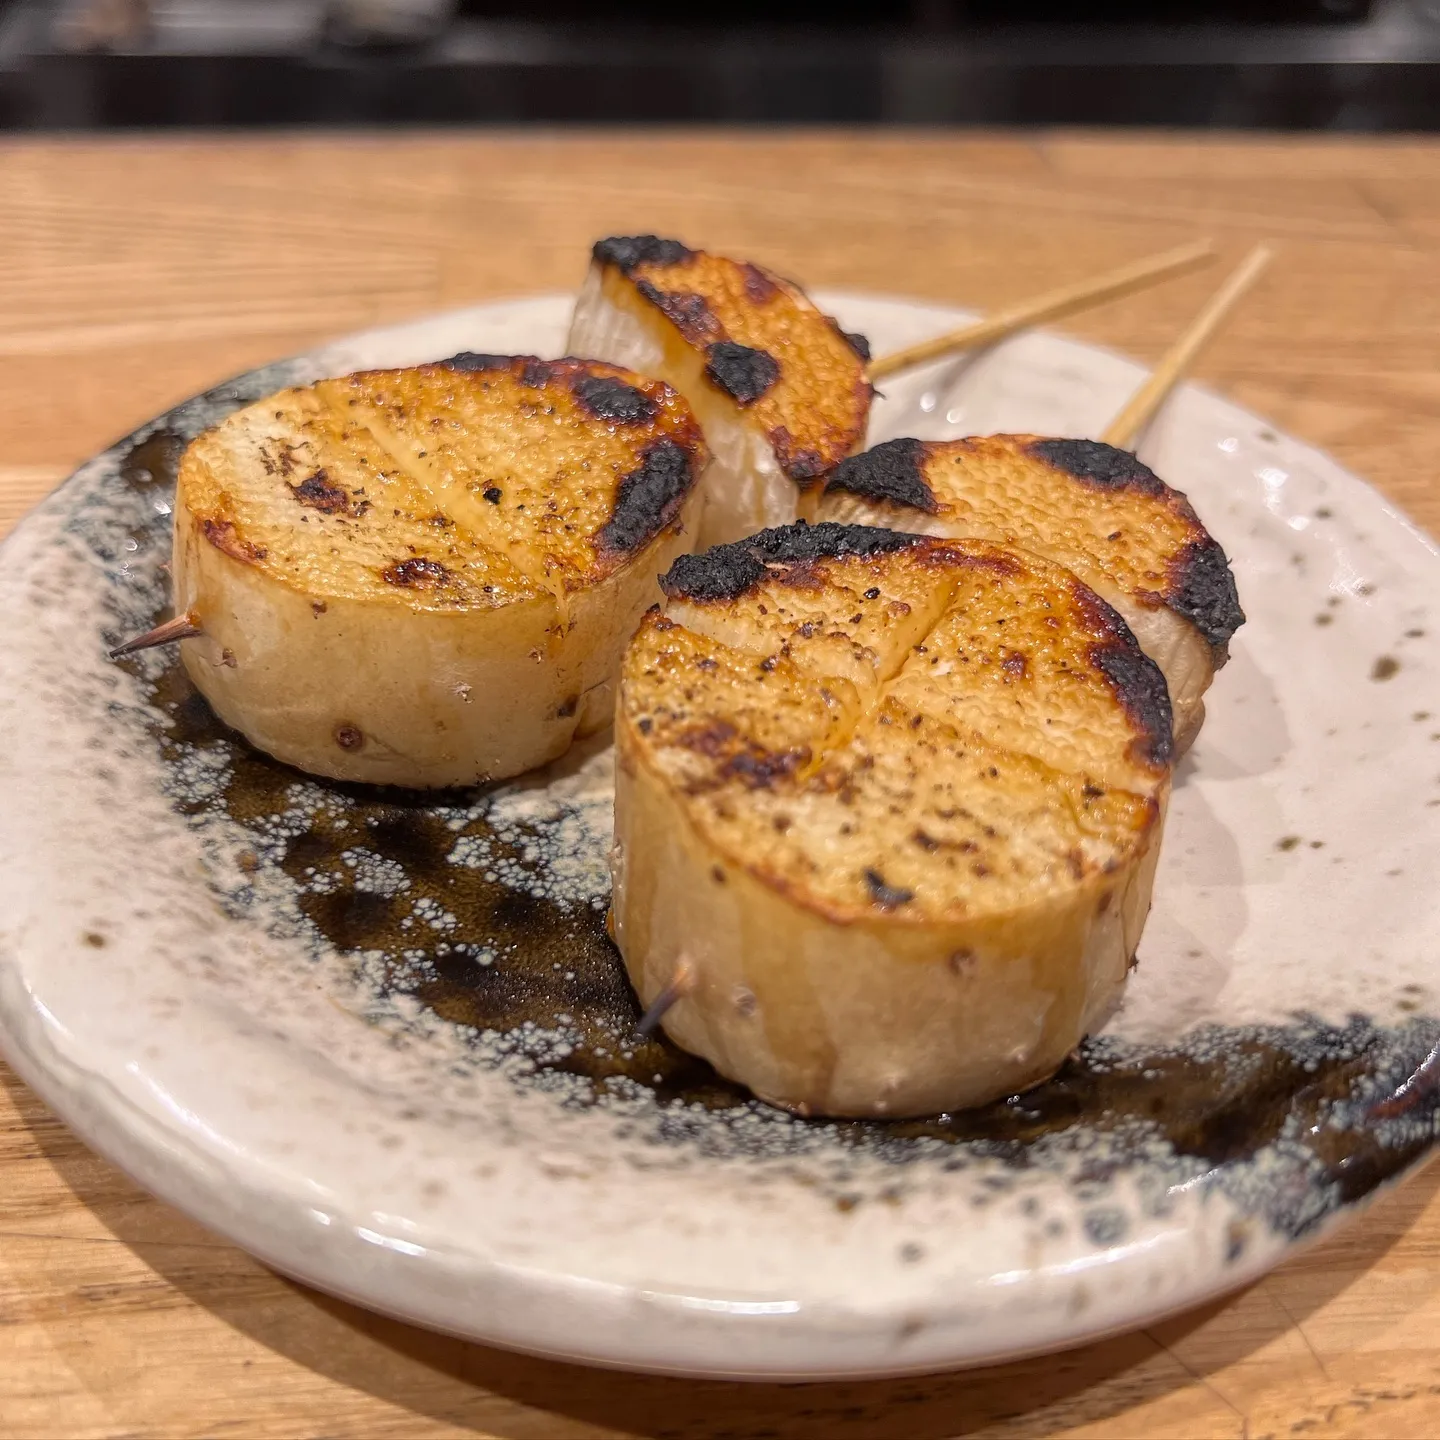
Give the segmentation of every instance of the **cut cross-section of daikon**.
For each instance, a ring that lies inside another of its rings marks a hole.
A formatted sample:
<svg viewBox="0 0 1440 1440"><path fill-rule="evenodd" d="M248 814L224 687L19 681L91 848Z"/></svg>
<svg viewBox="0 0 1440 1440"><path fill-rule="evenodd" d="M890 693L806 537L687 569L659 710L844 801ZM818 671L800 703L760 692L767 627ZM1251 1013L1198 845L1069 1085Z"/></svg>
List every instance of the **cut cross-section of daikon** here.
<svg viewBox="0 0 1440 1440"><path fill-rule="evenodd" d="M617 661L641 613L657 596L656 577L688 544L707 455L698 426L682 398L661 382L598 363L466 354L438 364L351 375L281 392L238 412L191 443L180 466L174 517L174 606L202 633L181 642L185 668L219 715L261 749L302 769L334 778L417 787L456 786L512 775L561 755L575 737L610 723Z"/></svg>
<svg viewBox="0 0 1440 1440"><path fill-rule="evenodd" d="M668 600L647 615L624 660L618 707L613 932L643 1003L675 995L662 1021L670 1037L771 1102L816 1115L915 1115L973 1106L1044 1080L1117 1002L1147 914L1171 777L1171 715L1165 681L1116 612L1060 565L996 545L821 523L788 527L678 560L662 582Z"/></svg>

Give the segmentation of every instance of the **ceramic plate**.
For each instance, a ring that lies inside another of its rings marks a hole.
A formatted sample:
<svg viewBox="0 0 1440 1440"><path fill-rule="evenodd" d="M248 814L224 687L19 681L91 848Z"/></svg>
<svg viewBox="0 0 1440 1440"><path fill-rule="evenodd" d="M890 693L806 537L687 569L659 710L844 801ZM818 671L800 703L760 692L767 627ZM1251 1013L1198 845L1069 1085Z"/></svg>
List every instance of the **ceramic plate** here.
<svg viewBox="0 0 1440 1440"><path fill-rule="evenodd" d="M253 373L182 405L87 465L16 530L0 569L0 1028L13 1065L81 1136L149 1188L286 1273L364 1304L483 1341L619 1367L746 1377L874 1376L999 1360L1140 1324L1251 1280L1427 1154L1440 1116L1440 886L1440 702L1435 624L1440 572L1434 547L1378 496L1331 461L1209 393L1189 388L1169 406L1141 453L1189 496L1230 553L1249 620L1209 698L1209 724L1178 776L1154 907L1124 1008L1052 1082L987 1110L915 1123L808 1122L765 1108L663 1043L634 1040L635 1006L603 927L610 811L609 752L593 747L526 781L441 799L317 782L254 753L219 726L164 652L112 665L105 648L153 623L165 598L172 471L184 441L246 401L315 376L477 350L560 353L569 301L562 297L486 307L374 333ZM974 359L889 384L871 439L1009 430L1095 434L1141 376L1130 362L1061 338L1033 333ZM840 295L826 302L882 351L960 323L950 310Z"/></svg>

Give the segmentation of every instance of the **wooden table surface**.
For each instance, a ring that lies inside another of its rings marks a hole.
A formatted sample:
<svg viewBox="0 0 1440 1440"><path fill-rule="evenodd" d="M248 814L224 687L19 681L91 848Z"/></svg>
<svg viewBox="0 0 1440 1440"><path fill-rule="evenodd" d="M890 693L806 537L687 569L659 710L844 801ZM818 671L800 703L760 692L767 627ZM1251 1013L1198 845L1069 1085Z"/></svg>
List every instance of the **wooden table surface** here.
<svg viewBox="0 0 1440 1440"><path fill-rule="evenodd" d="M0 532L81 460L156 412L232 373L348 330L501 296L574 287L594 236L650 230L761 260L812 285L905 293L984 308L1209 233L1232 260L1260 237L1280 246L1273 270L1199 368L1202 376L1281 426L1327 448L1435 531L1440 528L1436 414L1440 399L1440 142L1075 136L595 134L14 142L0 145ZM1341 1234L1221 1305L1083 1350L974 1373L879 1383L750 1386L637 1378L528 1359L427 1334L294 1286L143 1192L76 1142L0 1064L0 1438L65 1437L677 1437L1104 1437L1437 1436L1440 1425L1440 1171L1409 1181ZM1078 318L1072 331L1153 359L1217 280L1211 270Z"/></svg>

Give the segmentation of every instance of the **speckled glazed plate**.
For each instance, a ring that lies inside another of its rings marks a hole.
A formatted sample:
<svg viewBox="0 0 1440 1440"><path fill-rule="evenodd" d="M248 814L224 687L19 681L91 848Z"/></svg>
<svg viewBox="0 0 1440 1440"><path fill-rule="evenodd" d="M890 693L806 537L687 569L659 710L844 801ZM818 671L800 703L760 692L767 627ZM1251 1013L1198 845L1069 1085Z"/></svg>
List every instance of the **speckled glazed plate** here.
<svg viewBox="0 0 1440 1440"><path fill-rule="evenodd" d="M884 1374L965 1365L1068 1344L1150 1320L1250 1280L1427 1155L1440 1115L1440 886L1440 705L1436 550L1371 490L1324 457L1211 394L1187 389L1168 409L1141 452L1190 497L1232 556L1249 620L1211 694L1207 729L1179 771L1153 913L1123 1009L1052 1082L989 1110L917 1123L823 1123L769 1111L663 1043L634 1041L635 1006L603 927L610 814L608 752L594 747L524 782L440 799L315 782L250 751L213 719L166 653L110 664L105 647L153 622L164 600L172 469L183 442L242 403L299 379L474 350L559 353L569 302L556 298L493 306L370 334L251 374L177 408L87 465L5 543L0 582L0 1037L15 1067L84 1138L150 1188L286 1273L373 1307L484 1341L615 1366L748 1377ZM1122 358L1038 333L893 385L875 413L872 439L1014 430L1091 435L1141 374ZM883 350L957 324L953 311L834 295L830 306Z"/></svg>

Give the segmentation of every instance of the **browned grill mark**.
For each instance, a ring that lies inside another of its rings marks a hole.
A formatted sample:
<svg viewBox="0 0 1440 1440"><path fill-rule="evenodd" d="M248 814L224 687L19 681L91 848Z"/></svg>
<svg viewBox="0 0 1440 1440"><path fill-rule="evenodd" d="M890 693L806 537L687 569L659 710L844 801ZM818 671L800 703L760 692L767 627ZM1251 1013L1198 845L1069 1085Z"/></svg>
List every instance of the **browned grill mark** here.
<svg viewBox="0 0 1440 1440"><path fill-rule="evenodd" d="M357 499L341 486L332 481L324 468L320 468L297 485L287 487L292 495L300 504L329 515L346 514L358 519L371 508L371 503L364 499Z"/></svg>
<svg viewBox="0 0 1440 1440"><path fill-rule="evenodd" d="M957 566L967 569L987 572L1000 577L1010 578L1022 574L1024 567L1017 558L1007 553L999 551L976 553L948 544L944 541L932 539L920 553L920 558L923 563L942 566Z"/></svg>
<svg viewBox="0 0 1440 1440"><path fill-rule="evenodd" d="M420 557L397 561L382 570L381 577L386 583L397 587L422 590L434 590L444 585L450 578L448 570L440 562Z"/></svg>
<svg viewBox="0 0 1440 1440"><path fill-rule="evenodd" d="M752 304L762 305L770 301L779 293L780 287L774 278L761 268L749 262L745 262L740 267L746 297Z"/></svg>
<svg viewBox="0 0 1440 1440"><path fill-rule="evenodd" d="M768 789L804 768L812 758L810 747L802 746L782 751L771 751L753 743L748 743L724 760L720 773L721 780L737 779L751 790Z"/></svg>
<svg viewBox="0 0 1440 1440"><path fill-rule="evenodd" d="M268 552L265 548L252 543L242 537L232 520L201 519L201 529L207 541L216 549L242 563L257 563L267 558Z"/></svg>
<svg viewBox="0 0 1440 1440"><path fill-rule="evenodd" d="M691 292L668 292L649 281L643 279L636 282L636 289L639 294L661 311L691 344L702 344L715 339L723 333L720 322L711 310L705 296Z"/></svg>
<svg viewBox="0 0 1440 1440"><path fill-rule="evenodd" d="M673 743L716 762L714 779L701 782L696 788L700 790L716 788L731 780L737 780L750 790L769 789L803 769L812 758L812 751L805 746L779 751L770 750L746 737L731 722L716 719L684 729L674 736Z"/></svg>
<svg viewBox="0 0 1440 1440"><path fill-rule="evenodd" d="M739 733L733 724L722 720L715 720L704 725L683 731L676 738L675 743L709 758L718 758L732 747L739 738Z"/></svg>
<svg viewBox="0 0 1440 1440"><path fill-rule="evenodd" d="M299 456L305 447L292 443L281 443L273 452L262 448L257 452L260 463L267 475L273 476L278 474L287 480L299 466ZM281 412L277 412L277 420L281 417Z"/></svg>

